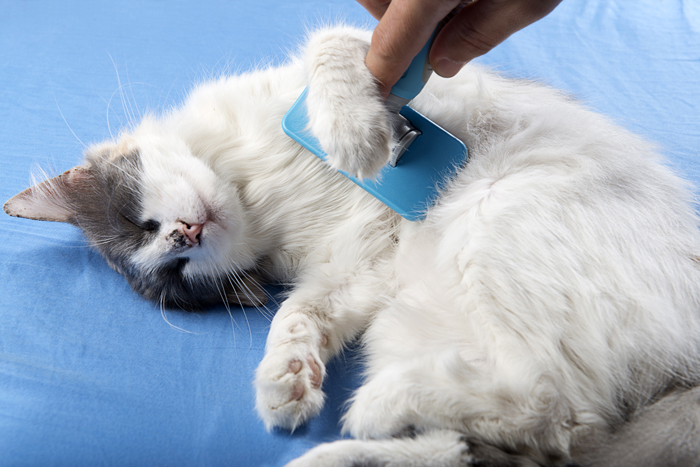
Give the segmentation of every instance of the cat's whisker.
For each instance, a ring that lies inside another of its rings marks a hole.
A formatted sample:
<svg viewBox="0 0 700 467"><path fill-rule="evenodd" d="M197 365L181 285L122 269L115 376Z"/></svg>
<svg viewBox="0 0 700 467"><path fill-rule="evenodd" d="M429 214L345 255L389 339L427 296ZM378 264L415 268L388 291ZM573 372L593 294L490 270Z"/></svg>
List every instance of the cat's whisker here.
<svg viewBox="0 0 700 467"><path fill-rule="evenodd" d="M115 137L112 131L112 130L109 117L110 115L110 110L113 110L111 104L112 101L115 95L119 90L119 88L118 88L116 89L115 89L107 102L106 118L107 122L108 130L110 134L111 139L114 139ZM115 114L119 120L120 126L122 123L122 121L118 114L117 114L115 110Z"/></svg>
<svg viewBox="0 0 700 467"><path fill-rule="evenodd" d="M122 104L122 108L127 119L128 126L133 129L135 120L131 114L130 109L125 98L123 90L124 86L121 81L121 80L117 66L111 54L109 54L110 58L115 69L118 85L117 91L119 91L120 97Z"/></svg>
<svg viewBox="0 0 700 467"><path fill-rule="evenodd" d="M166 298L162 293L159 302L161 315L163 319L169 326L178 331L189 334L200 335L200 333L193 332L185 329L173 324L167 317L167 313L165 309L165 304Z"/></svg>
<svg viewBox="0 0 700 467"><path fill-rule="evenodd" d="M237 272L228 273L233 275L239 274L243 276L262 290L262 285L258 283L258 282L254 277L244 270L236 269ZM273 312L268 308L267 304L259 304L255 306L261 313L266 318L271 321L272 316L274 316L274 312ZM253 303L258 301L253 296L255 295L245 283L244 281L240 281L243 287L249 292L253 299ZM273 297L272 300L276 306L280 306ZM260 311L264 310L265 312Z"/></svg>
<svg viewBox="0 0 700 467"><path fill-rule="evenodd" d="M128 70L128 66L125 62L125 67L129 91L131 95L131 102L136 110L136 115L140 121L141 117L142 119L142 115L138 106L138 103L134 95L133 90L133 84L130 79ZM137 120L133 120L131 123L131 127L135 127L137 123ZM132 119L133 117L133 107L132 110Z"/></svg>
<svg viewBox="0 0 700 467"><path fill-rule="evenodd" d="M83 245L83 247L98 246L109 245L113 244L118 238L116 236L112 238L105 238L97 240L93 239L91 239L90 245Z"/></svg>
<svg viewBox="0 0 700 467"><path fill-rule="evenodd" d="M118 92L122 106L123 114L126 119L126 127L134 129L143 116L143 114L138 106L138 102L134 95L133 88L134 84L145 85L147 83L135 83L130 81L127 64L125 65L127 78L127 83L122 83L118 68L113 57L108 53L116 74L118 87L113 92L110 97L106 102L107 104L106 117L108 129L111 137L114 138L110 122L110 110L114 110L110 104ZM115 113L119 119L121 125L124 126L122 120L116 112ZM127 88L131 96L130 99L125 92Z"/></svg>
<svg viewBox="0 0 700 467"><path fill-rule="evenodd" d="M237 324L233 316L229 302L225 292L225 286L222 279L220 277L215 280L215 284L222 300L224 306L230 318L232 333L234 340L234 346L237 350L236 340L235 324Z"/></svg>
<svg viewBox="0 0 700 467"><path fill-rule="evenodd" d="M225 287L222 279L217 277L213 281L216 287L218 293L223 305L228 312L231 313L230 308L230 304L225 292Z"/></svg>
<svg viewBox="0 0 700 467"><path fill-rule="evenodd" d="M88 147L77 135L72 128L65 117L59 105L55 94L52 89L53 96L58 109L61 116L66 125L70 131L73 135L84 148L87 149Z"/></svg>
<svg viewBox="0 0 700 467"><path fill-rule="evenodd" d="M231 282L233 276L234 281L241 284L243 287L242 281L239 280L235 274L226 274L228 280L232 287L232 289L238 300L238 294L236 291L235 285ZM247 324L248 332L249 330L250 345L252 345L252 330L246 313L244 307L241 308ZM250 300L254 303L257 301L252 293L249 293L243 290L249 300ZM231 314L230 309L226 308L229 310L229 314ZM234 317L231 315L232 321Z"/></svg>
<svg viewBox="0 0 700 467"><path fill-rule="evenodd" d="M252 329L245 308L242 308L241 310L246 321L249 333L249 346L252 347L253 343L253 338Z"/></svg>
<svg viewBox="0 0 700 467"><path fill-rule="evenodd" d="M117 88L113 92L108 102L107 115L109 118L109 111L112 109L117 116L119 120L120 126L127 128L134 129L137 125L137 121L131 113L130 107L127 100L125 99L123 89L126 85L119 84ZM126 125L111 105L112 100L117 93L119 93L121 105L124 110L124 117L126 120ZM112 138L115 138L111 130L109 120L107 121L108 129Z"/></svg>

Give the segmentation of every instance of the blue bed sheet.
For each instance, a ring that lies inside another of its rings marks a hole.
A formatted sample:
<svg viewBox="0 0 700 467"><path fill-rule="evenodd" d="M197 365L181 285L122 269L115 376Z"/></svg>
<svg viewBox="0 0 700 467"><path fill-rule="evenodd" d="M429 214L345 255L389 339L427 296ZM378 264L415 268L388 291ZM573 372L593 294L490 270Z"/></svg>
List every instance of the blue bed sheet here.
<svg viewBox="0 0 700 467"><path fill-rule="evenodd" d="M332 363L325 384L328 400L322 415L292 434L282 431L266 432L254 411L253 373L262 356L266 334L276 305L273 299L266 310L218 308L203 314L162 311L134 294L123 279L86 245L78 230L68 225L21 220L0 215L0 465L182 465L279 466L320 442L338 439L343 403L360 382L360 361L352 350ZM191 84L216 75L279 63L301 42L308 27L340 21L370 27L376 22L354 1L310 1L290 0L170 2L125 0L109 2L7 0L0 5L0 202L29 186L29 172L41 166L56 174L79 163L84 145L105 139L146 112L181 103ZM674 168L696 184L700 183L700 5L696 0L643 1L565 0L550 16L514 36L479 61L512 76L543 81L566 91L635 132L658 144ZM280 300L279 289L269 289Z"/></svg>

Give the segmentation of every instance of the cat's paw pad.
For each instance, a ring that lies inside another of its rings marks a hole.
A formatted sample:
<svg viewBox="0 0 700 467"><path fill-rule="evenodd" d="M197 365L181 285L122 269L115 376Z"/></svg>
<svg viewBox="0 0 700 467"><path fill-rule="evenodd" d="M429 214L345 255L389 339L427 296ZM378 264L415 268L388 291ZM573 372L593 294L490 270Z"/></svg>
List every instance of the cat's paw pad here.
<svg viewBox="0 0 700 467"><path fill-rule="evenodd" d="M333 168L347 172L360 178L373 178L388 161L391 155L392 133L390 115L383 102L375 79L365 65L364 61L369 45L368 41L356 36L356 32L340 30L318 35L309 44L307 51L307 64L309 72L309 88L307 98L307 108L311 130L328 156L327 161Z"/></svg>
<svg viewBox="0 0 700 467"><path fill-rule="evenodd" d="M295 352L290 349L279 348L268 353L257 369L255 383L257 395L256 408L268 430L275 426L292 430L319 413L323 405L325 397L321 389L325 369L319 358L308 351L305 355L299 352Z"/></svg>

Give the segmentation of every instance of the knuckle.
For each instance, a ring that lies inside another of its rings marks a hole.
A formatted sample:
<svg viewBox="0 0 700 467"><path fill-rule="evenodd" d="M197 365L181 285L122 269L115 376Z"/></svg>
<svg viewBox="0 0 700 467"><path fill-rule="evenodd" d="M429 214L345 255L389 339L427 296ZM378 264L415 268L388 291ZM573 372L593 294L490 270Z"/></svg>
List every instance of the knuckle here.
<svg viewBox="0 0 700 467"><path fill-rule="evenodd" d="M454 32L462 46L462 47L466 47L478 55L482 55L488 52L496 46L500 42L477 29L470 23L460 23L456 25Z"/></svg>

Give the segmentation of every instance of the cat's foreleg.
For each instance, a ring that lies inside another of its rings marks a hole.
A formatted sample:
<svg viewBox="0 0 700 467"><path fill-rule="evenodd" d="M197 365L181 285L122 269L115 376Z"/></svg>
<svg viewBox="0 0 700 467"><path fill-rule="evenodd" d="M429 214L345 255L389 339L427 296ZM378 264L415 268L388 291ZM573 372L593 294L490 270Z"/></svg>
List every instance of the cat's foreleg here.
<svg viewBox="0 0 700 467"><path fill-rule="evenodd" d="M392 134L390 115L383 102L376 80L365 65L365 57L369 48L370 33L346 27L319 31L310 38L306 51L306 65L309 81L307 103L310 128L328 155L327 161L333 168L345 171L361 178L374 177L387 162L391 154Z"/></svg>
<svg viewBox="0 0 700 467"><path fill-rule="evenodd" d="M350 340L365 328L372 312L378 308L378 297L385 293L388 274L376 275L376 261L390 249L393 220L380 210L373 213L371 205L365 214L355 216L319 249L333 251L328 258L304 259L309 268L303 272L294 292L284 303L273 320L266 348L266 354L256 373L257 410L268 428L278 426L293 429L320 412L324 401L321 385L325 374L325 363ZM305 53L305 62L308 78L307 110L311 129L328 155L328 162L334 167L362 177L371 177L386 163L390 155L392 131L389 115L382 101L377 82L364 64L371 32L341 27L318 31L310 38Z"/></svg>
<svg viewBox="0 0 700 467"><path fill-rule="evenodd" d="M288 301L279 309L272 322L266 345L266 354L256 372L255 384L257 393L256 408L268 429L277 426L292 430L320 412L325 398L321 388L321 384L325 375L325 363L329 356L328 339L318 318L320 314L313 306L301 306Z"/></svg>
<svg viewBox="0 0 700 467"><path fill-rule="evenodd" d="M375 290L381 282L371 274L364 278L361 274L335 275L327 271L329 277L323 280L317 277L299 286L280 308L273 319L266 346L266 355L257 369L255 383L257 395L256 408L268 429L277 426L292 430L320 412L324 402L324 395L321 388L327 362L342 349L346 342L357 336L367 325L373 311L378 305L379 292ZM317 275L325 276L322 271Z"/></svg>

